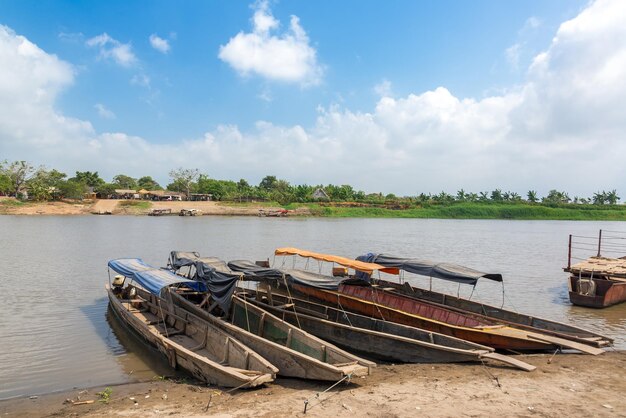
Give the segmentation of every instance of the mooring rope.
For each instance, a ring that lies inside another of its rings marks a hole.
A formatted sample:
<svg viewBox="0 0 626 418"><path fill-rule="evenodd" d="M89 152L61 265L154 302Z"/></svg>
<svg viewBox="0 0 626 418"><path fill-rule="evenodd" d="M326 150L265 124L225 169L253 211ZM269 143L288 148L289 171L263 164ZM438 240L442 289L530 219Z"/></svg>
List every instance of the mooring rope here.
<svg viewBox="0 0 626 418"><path fill-rule="evenodd" d="M498 388L502 388L502 386L497 376L496 376L492 373L491 372L488 367L485 363L483 358L480 358L483 368L483 369L492 380L495 381Z"/></svg>
<svg viewBox="0 0 626 418"><path fill-rule="evenodd" d="M283 274L283 280L286 287L288 293L289 303L292 303L293 305L292 307L293 309L297 324L299 329L302 329L299 319L295 304L295 303L291 294L290 289L287 283L286 278L286 274Z"/></svg>
<svg viewBox="0 0 626 418"><path fill-rule="evenodd" d="M320 399L319 398L319 396L327 392L336 386L340 383L347 379L349 384L352 374L353 373L350 373L323 391L317 393L313 396L309 398L304 401L304 414L306 414L307 410L309 404L311 399L316 398ZM320 404L326 400L329 398L327 398L323 400L320 400Z"/></svg>

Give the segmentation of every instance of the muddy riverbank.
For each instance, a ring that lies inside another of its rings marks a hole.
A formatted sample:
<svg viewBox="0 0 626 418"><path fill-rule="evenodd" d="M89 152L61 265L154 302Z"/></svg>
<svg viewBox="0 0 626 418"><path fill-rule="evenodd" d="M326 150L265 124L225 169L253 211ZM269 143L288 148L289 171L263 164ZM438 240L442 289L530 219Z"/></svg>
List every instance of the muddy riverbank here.
<svg viewBox="0 0 626 418"><path fill-rule="evenodd" d="M63 416L107 417L112 416L153 417L166 415L235 417L252 416L270 417L307 416L313 417L332 416L385 416L390 417L413 416L469 416L555 417L570 416L626 416L626 380L623 374L626 367L626 352L621 351L595 356L557 354L550 363L551 355L527 355L519 358L537 366L537 371L528 373L504 367L487 367L480 365L380 365L370 377L356 379L349 384L342 384L316 397L328 384L289 379L281 379L258 390L241 390L230 393L216 388L178 381L155 379L149 382L112 386L109 401L101 403L97 392L103 391L104 387L88 389L77 388L69 392L41 396L34 399L20 398L0 402L0 416L5 417ZM309 399L308 410L304 415L304 401ZM72 404L77 402L94 401L93 403Z"/></svg>

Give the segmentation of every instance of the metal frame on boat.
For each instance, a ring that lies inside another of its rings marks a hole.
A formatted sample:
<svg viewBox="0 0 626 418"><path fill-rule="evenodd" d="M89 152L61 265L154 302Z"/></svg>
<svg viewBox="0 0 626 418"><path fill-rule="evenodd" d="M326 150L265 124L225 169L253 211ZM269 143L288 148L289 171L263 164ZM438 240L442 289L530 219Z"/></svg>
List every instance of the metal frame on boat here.
<svg viewBox="0 0 626 418"><path fill-rule="evenodd" d="M291 286L295 291L326 303L337 304L351 311L442 333L503 350L526 351L542 351L560 348L571 348L591 354L599 354L603 351L590 345L599 345L598 335L590 336L589 340L578 340L554 335L536 328L526 329L484 315L480 316L470 313L384 291L368 286L340 285L341 280L335 282L338 291L323 289L303 280L292 280ZM403 265L385 265L291 248L280 248L275 251L275 255L294 255L332 262L365 274L365 278L369 278L374 271L397 272ZM444 277L453 277L456 282L472 282L487 274L469 269L451 265L434 273ZM418 268L429 271L433 271L434 266L423 262ZM501 275L490 275L496 280L501 280Z"/></svg>

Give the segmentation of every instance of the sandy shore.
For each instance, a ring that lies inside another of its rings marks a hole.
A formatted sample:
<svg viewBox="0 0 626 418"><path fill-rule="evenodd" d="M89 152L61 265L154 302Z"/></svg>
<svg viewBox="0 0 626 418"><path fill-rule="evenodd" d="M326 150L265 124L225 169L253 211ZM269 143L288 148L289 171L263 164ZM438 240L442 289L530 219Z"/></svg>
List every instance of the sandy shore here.
<svg viewBox="0 0 626 418"><path fill-rule="evenodd" d="M5 417L63 416L107 417L112 416L127 417L188 416L242 417L249 416L274 417L343 417L366 416L404 417L413 416L444 417L453 416L476 417L531 417L535 416L552 417L626 416L626 352L606 352L596 357L571 354L559 354L549 363L551 355L527 355L520 358L539 367L536 371L529 373L503 367L487 367L480 365L380 365L371 376L356 379L348 384L342 384L316 398L317 393L325 390L330 384L292 379L282 379L257 390L239 390L232 393L200 385L165 380L113 386L109 403L99 402L97 394L103 387L42 396L35 399L19 398L0 402L0 416ZM74 405L66 400L96 401L90 404ZM303 412L305 399L310 400L306 416Z"/></svg>
<svg viewBox="0 0 626 418"><path fill-rule="evenodd" d="M178 214L181 209L195 209L200 211L201 215L252 216L257 216L261 209L266 211L279 210L283 208L251 204L241 205L233 205L210 201L200 201L196 202L190 201L144 201L146 207L125 206L130 201L107 199L74 203L66 202L27 202L20 204L12 198L0 197L0 214L15 215L85 215L109 212L113 215L146 215L153 209L170 209L173 214ZM307 208L303 208L290 212L290 215L309 215Z"/></svg>

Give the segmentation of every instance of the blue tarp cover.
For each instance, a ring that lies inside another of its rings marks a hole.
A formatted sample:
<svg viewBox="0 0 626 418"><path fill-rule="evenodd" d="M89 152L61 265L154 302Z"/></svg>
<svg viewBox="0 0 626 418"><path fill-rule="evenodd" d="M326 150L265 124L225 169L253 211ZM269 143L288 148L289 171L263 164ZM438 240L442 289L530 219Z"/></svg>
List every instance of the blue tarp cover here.
<svg viewBox="0 0 626 418"><path fill-rule="evenodd" d="M117 259L109 261L108 265L112 270L129 278L148 291L156 295L160 295L161 290L166 287L183 284L188 287L197 291L206 291L206 286L202 283L186 279L166 270L158 269L145 264L141 259L134 258L130 259Z"/></svg>

